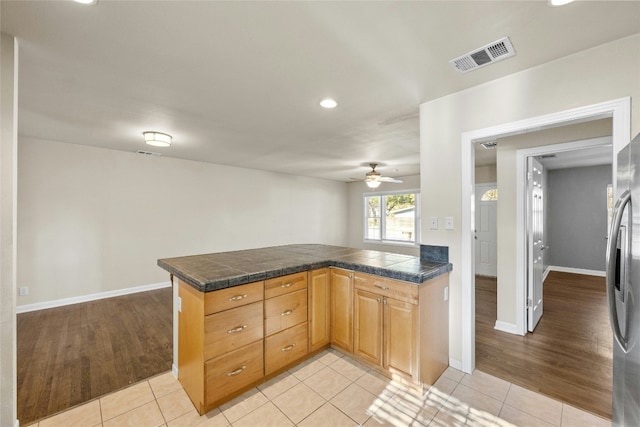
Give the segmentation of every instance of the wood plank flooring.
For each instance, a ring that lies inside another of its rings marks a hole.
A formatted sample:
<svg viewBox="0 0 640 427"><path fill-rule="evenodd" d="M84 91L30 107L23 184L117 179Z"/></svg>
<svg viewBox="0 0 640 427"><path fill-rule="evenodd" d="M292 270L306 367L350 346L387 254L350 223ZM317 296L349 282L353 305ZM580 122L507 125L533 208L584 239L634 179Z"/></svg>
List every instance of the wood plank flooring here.
<svg viewBox="0 0 640 427"><path fill-rule="evenodd" d="M82 403L160 373L170 370L172 362L172 288L156 290L17 315L17 356L18 418L23 425Z"/></svg>
<svg viewBox="0 0 640 427"><path fill-rule="evenodd" d="M496 279L476 276L476 368L487 373L601 416L611 419L612 373L612 335L609 325L604 278L551 271L544 284L544 313L534 332L522 337L494 330L496 315Z"/></svg>

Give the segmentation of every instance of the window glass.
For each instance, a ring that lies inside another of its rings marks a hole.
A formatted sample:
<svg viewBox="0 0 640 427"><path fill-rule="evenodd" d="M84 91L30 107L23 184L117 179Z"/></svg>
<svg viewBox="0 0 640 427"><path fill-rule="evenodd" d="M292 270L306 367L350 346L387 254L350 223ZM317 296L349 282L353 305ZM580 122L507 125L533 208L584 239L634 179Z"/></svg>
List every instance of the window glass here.
<svg viewBox="0 0 640 427"><path fill-rule="evenodd" d="M498 190L499 189L495 188L494 189L490 189L486 191L483 194L480 200L483 201L497 201L498 199Z"/></svg>
<svg viewBox="0 0 640 427"><path fill-rule="evenodd" d="M365 206L366 210L365 217L365 240L383 242L391 242L414 243L417 241L417 232L418 222L416 213L418 205L417 200L418 192L409 192L407 193L393 193L370 195L365 195Z"/></svg>

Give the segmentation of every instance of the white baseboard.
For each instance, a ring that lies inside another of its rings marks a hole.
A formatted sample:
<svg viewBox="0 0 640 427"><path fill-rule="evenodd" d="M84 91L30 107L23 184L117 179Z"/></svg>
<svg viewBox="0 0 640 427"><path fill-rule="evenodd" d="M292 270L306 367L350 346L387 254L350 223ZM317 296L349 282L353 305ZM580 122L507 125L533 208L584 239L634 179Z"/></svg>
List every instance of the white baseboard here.
<svg viewBox="0 0 640 427"><path fill-rule="evenodd" d="M606 271L591 270L575 268L568 267L554 266L548 266L548 270L553 271L563 272L570 273L588 275L602 277L606 277Z"/></svg>
<svg viewBox="0 0 640 427"><path fill-rule="evenodd" d="M543 278L542 281L544 282L546 279L548 275L551 270L551 266L547 266L543 274Z"/></svg>
<svg viewBox="0 0 640 427"><path fill-rule="evenodd" d="M172 364L172 372L175 378L178 379L178 367L174 364Z"/></svg>
<svg viewBox="0 0 640 427"><path fill-rule="evenodd" d="M515 324L502 321L496 320L495 324L494 329L516 335L519 335L517 331L517 327Z"/></svg>
<svg viewBox="0 0 640 427"><path fill-rule="evenodd" d="M16 314L64 306L79 303L86 302L108 298L136 293L170 287L172 282L163 282L154 284L140 286L98 293L43 302L17 306L16 309Z"/></svg>

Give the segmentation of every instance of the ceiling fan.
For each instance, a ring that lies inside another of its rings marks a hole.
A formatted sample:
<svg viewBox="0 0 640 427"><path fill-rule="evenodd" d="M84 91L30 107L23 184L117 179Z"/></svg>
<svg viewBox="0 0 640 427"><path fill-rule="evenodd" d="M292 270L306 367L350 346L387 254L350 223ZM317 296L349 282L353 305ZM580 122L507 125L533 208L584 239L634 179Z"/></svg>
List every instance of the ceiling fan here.
<svg viewBox="0 0 640 427"><path fill-rule="evenodd" d="M394 177L387 177L383 176L375 170L378 165L377 163L370 163L371 171L367 172L364 179L357 179L365 182L368 187L374 189L379 187L382 182L398 183L402 183L403 180L392 178Z"/></svg>

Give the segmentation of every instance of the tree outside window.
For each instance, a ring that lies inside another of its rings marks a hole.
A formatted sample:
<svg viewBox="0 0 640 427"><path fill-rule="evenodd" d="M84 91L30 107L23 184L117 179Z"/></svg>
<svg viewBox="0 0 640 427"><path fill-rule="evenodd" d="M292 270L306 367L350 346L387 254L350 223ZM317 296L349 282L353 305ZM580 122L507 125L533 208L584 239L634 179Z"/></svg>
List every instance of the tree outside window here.
<svg viewBox="0 0 640 427"><path fill-rule="evenodd" d="M365 195L365 221L366 225L365 234L365 240L382 242L392 242L415 243L417 239L417 206L416 201L418 193L414 192L408 193L396 193L369 195Z"/></svg>

